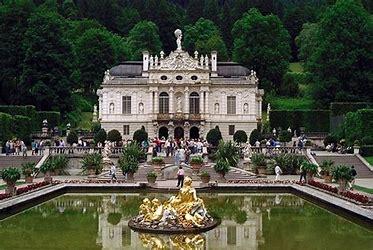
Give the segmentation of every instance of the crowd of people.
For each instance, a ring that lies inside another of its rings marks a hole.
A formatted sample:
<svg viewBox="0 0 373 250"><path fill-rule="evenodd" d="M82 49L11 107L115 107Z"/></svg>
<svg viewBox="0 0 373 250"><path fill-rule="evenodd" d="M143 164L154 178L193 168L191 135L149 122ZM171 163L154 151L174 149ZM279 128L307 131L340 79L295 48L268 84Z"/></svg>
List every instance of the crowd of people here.
<svg viewBox="0 0 373 250"><path fill-rule="evenodd" d="M14 139L12 140L8 140L5 144L5 151L6 155L18 155L27 156L27 147L23 140L18 139Z"/></svg>

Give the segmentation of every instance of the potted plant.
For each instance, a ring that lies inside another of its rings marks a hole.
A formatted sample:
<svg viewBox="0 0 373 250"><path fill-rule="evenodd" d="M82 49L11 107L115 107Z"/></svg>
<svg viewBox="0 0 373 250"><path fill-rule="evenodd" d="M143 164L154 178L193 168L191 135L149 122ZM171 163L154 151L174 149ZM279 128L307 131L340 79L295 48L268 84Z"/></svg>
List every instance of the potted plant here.
<svg viewBox="0 0 373 250"><path fill-rule="evenodd" d="M339 186L339 192L342 192L346 190L347 182L351 181L353 177L351 174L351 168L345 165L339 165L332 170L332 175L334 179L338 182Z"/></svg>
<svg viewBox="0 0 373 250"><path fill-rule="evenodd" d="M332 175L331 173L334 163L332 160L324 160L319 166L321 169L321 173L323 177L325 183L331 183L332 181Z"/></svg>
<svg viewBox="0 0 373 250"><path fill-rule="evenodd" d="M54 167L53 162L49 159L45 162L44 162L40 168L40 170L44 175L44 181L50 183L52 182L52 178L51 173L54 169Z"/></svg>
<svg viewBox="0 0 373 250"><path fill-rule="evenodd" d="M263 175L265 175L267 170L267 164L265 155L263 153L259 153L257 154L253 154L251 158L251 161L254 166L254 167L258 174Z"/></svg>
<svg viewBox="0 0 373 250"><path fill-rule="evenodd" d="M159 173L161 170L164 164L165 164L164 159L163 157L153 157L152 160L152 164L155 171Z"/></svg>
<svg viewBox="0 0 373 250"><path fill-rule="evenodd" d="M82 164L82 169L86 172L88 173L88 178L93 178L97 176L97 174L101 173L102 172L103 164L103 158L101 154L97 153L94 153L90 154L85 154L81 162Z"/></svg>
<svg viewBox="0 0 373 250"><path fill-rule="evenodd" d="M133 142L129 144L123 149L123 150L122 154L119 159L118 162L119 166L121 169L124 175L127 174L127 180L131 182L135 181L134 180L134 174L138 169L139 162L142 157L144 157L144 153L137 142Z"/></svg>
<svg viewBox="0 0 373 250"><path fill-rule="evenodd" d="M230 166L228 161L223 159L219 159L215 165L214 168L216 172L220 175L222 181L225 181L225 178L226 172L227 174L230 169Z"/></svg>
<svg viewBox="0 0 373 250"><path fill-rule="evenodd" d="M21 175L20 171L16 168L9 167L11 168L7 168L2 171L1 174L2 179L6 182L7 186L5 192L6 194L10 194L12 196L16 194L16 189L15 185L18 179L19 180L21 176Z"/></svg>
<svg viewBox="0 0 373 250"><path fill-rule="evenodd" d="M190 163L194 172L198 173L200 169L202 166L203 162L203 158L200 156L195 156L191 157Z"/></svg>
<svg viewBox="0 0 373 250"><path fill-rule="evenodd" d="M302 171L303 169L306 173L307 177L306 179L307 183L311 180L313 180L313 176L317 173L318 167L318 166L312 163L311 163L304 161L302 165Z"/></svg>
<svg viewBox="0 0 373 250"><path fill-rule="evenodd" d="M209 183L211 178L210 174L208 172L204 171L200 174L200 176L202 183Z"/></svg>
<svg viewBox="0 0 373 250"><path fill-rule="evenodd" d="M33 182L33 178L32 174L34 173L35 167L35 163L29 162L25 163L24 163L21 165L22 169L22 173L25 177L25 182L27 183L31 183Z"/></svg>
<svg viewBox="0 0 373 250"><path fill-rule="evenodd" d="M147 179L149 183L154 184L156 182L157 174L154 172L149 172L147 175Z"/></svg>

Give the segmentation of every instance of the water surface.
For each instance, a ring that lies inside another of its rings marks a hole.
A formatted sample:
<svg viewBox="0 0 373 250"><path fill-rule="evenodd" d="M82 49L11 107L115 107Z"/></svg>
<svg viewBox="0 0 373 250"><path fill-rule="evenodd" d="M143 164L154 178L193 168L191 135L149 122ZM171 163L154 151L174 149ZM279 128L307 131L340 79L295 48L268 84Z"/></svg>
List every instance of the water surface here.
<svg viewBox="0 0 373 250"><path fill-rule="evenodd" d="M139 205L144 197L157 198L163 201L170 195L156 194L94 194L90 195L74 194L68 194L54 199L25 211L0 222L0 249L141 249L206 249L282 249L286 250L297 249L307 250L320 249L355 249L364 250L373 249L373 232L325 210L293 195L283 194L199 194L204 200L209 213L221 216L222 224L209 232L198 235L179 235L175 236L140 234L132 231L127 225L129 219L137 214Z"/></svg>

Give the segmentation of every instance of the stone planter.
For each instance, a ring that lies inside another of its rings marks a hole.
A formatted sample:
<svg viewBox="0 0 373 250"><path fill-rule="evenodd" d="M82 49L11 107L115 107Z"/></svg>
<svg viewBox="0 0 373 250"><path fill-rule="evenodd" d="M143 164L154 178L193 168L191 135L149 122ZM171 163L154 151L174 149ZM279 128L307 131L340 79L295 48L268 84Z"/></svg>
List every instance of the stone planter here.
<svg viewBox="0 0 373 250"><path fill-rule="evenodd" d="M258 166L257 169L258 174L261 175L266 175L267 171L267 167L265 166Z"/></svg>
<svg viewBox="0 0 373 250"><path fill-rule="evenodd" d="M52 178L51 173L52 172L48 171L44 174L44 181L50 183L52 182Z"/></svg>
<svg viewBox="0 0 373 250"><path fill-rule="evenodd" d="M154 184L156 181L157 177L147 176L147 179L150 184Z"/></svg>
<svg viewBox="0 0 373 250"><path fill-rule="evenodd" d="M202 183L209 183L211 178L210 176L201 176L201 179Z"/></svg>
<svg viewBox="0 0 373 250"><path fill-rule="evenodd" d="M346 191L347 185L347 181L343 179L341 180L339 180L338 183L339 184L338 191L340 193Z"/></svg>
<svg viewBox="0 0 373 250"><path fill-rule="evenodd" d="M33 183L33 176L25 176L25 182L28 183Z"/></svg>
<svg viewBox="0 0 373 250"><path fill-rule="evenodd" d="M332 183L332 175L323 175L324 182L327 183Z"/></svg>
<svg viewBox="0 0 373 250"><path fill-rule="evenodd" d="M127 175L127 182L132 182L130 183L134 182L134 173L130 172L128 172Z"/></svg>
<svg viewBox="0 0 373 250"><path fill-rule="evenodd" d="M163 169L164 164L159 164L153 163L152 165L154 169L154 170L157 174L161 173L162 167Z"/></svg>
<svg viewBox="0 0 373 250"><path fill-rule="evenodd" d="M10 194L12 196L16 195L16 189L15 184L16 184L15 182L11 182L7 181L6 183L7 185L5 191L6 194Z"/></svg>
<svg viewBox="0 0 373 250"><path fill-rule="evenodd" d="M191 163L191 168L192 166L193 173L199 173L200 169L201 169L202 165L201 163Z"/></svg>
<svg viewBox="0 0 373 250"><path fill-rule="evenodd" d="M97 177L96 174L96 170L94 169L88 169L88 178L96 178Z"/></svg>

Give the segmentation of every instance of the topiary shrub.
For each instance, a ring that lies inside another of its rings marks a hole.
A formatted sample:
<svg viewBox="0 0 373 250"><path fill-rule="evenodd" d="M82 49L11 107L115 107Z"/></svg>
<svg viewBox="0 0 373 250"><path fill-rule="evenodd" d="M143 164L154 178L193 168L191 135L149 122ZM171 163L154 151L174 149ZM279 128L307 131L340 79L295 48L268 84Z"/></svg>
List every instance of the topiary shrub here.
<svg viewBox="0 0 373 250"><path fill-rule="evenodd" d="M219 141L222 140L222 136L220 131L218 127L217 127L213 129L212 129L208 132L206 136L206 140L213 146L215 147L219 145Z"/></svg>
<svg viewBox="0 0 373 250"><path fill-rule="evenodd" d="M292 137L292 133L286 130L282 130L279 135L279 141L282 142L286 143L287 142L291 141Z"/></svg>
<svg viewBox="0 0 373 250"><path fill-rule="evenodd" d="M234 134L233 139L235 142L240 143L246 143L248 139L248 137L245 131L241 130L237 130Z"/></svg>
<svg viewBox="0 0 373 250"><path fill-rule="evenodd" d="M257 141L261 141L263 137L261 133L258 129L254 129L251 133L249 139L249 141L251 145L255 145L256 140Z"/></svg>
<svg viewBox="0 0 373 250"><path fill-rule="evenodd" d="M74 143L78 143L78 136L76 132L75 131L71 131L67 137L67 143L70 143L68 144L73 145Z"/></svg>
<svg viewBox="0 0 373 250"><path fill-rule="evenodd" d="M145 142L148 138L148 133L146 132L144 127L143 127L140 129L135 131L133 136L133 140L138 142L140 145L144 140Z"/></svg>
<svg viewBox="0 0 373 250"><path fill-rule="evenodd" d="M107 139L107 134L105 130L104 129L100 129L96 134L95 132L94 138L94 142L97 144L99 142L103 144L104 144Z"/></svg>
<svg viewBox="0 0 373 250"><path fill-rule="evenodd" d="M122 137L119 131L115 129L111 130L110 130L107 135L107 140L111 141L112 142L118 142L122 141Z"/></svg>

